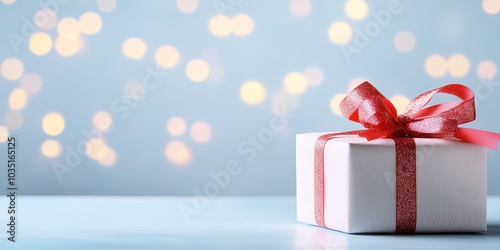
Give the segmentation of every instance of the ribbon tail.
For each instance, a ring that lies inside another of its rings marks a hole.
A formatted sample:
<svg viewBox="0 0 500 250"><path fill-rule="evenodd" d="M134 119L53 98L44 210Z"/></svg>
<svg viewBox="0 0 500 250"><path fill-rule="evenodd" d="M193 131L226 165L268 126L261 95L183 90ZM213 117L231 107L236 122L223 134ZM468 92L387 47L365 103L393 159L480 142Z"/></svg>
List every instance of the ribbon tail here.
<svg viewBox="0 0 500 250"><path fill-rule="evenodd" d="M314 211L316 224L323 227L328 228L325 224L324 213L324 207L325 203L324 196L324 182L324 152L326 144L329 140L342 135L357 135L365 130L357 130L355 131L350 131L337 133L325 134L321 136L316 140L314 152Z"/></svg>
<svg viewBox="0 0 500 250"><path fill-rule="evenodd" d="M495 133L487 131L468 128L458 128L454 136L455 137L464 141L496 150L498 149L498 142L500 142L500 134Z"/></svg>

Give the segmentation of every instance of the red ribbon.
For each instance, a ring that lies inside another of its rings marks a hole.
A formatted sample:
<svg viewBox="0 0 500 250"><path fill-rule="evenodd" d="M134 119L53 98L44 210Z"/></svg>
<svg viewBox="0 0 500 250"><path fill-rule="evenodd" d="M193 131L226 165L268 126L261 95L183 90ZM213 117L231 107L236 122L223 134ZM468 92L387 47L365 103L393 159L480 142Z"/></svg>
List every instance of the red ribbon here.
<svg viewBox="0 0 500 250"><path fill-rule="evenodd" d="M368 141L381 138L391 138L395 141L396 161L396 233L415 233L417 212L416 187L416 146L413 138L438 138L453 137L463 141L494 149L497 149L497 144L500 140L500 134L487 131L458 127L459 125L475 120L476 116L475 109L474 94L472 90L462 84L451 84L431 90L419 95L408 104L404 113L398 116L394 105L386 98L372 85L368 82L364 82L347 95L340 104L341 113L350 120L361 124L367 129L328 134L323 135L318 138L315 145L314 188L315 195L314 200L316 224L326 228L324 217L324 151L326 142L341 135L355 135L366 138ZM452 94L462 100L446 103L425 107L436 93Z"/></svg>

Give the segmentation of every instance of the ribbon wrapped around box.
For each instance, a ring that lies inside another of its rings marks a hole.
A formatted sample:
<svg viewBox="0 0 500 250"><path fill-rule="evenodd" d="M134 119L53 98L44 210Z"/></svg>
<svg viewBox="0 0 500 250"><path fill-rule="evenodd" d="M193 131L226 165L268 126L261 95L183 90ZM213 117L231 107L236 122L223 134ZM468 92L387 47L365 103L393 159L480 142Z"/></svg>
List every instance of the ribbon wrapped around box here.
<svg viewBox="0 0 500 250"><path fill-rule="evenodd" d="M347 95L340 105L341 112L350 120L361 124L367 129L346 132L297 134L296 151L297 185L297 220L306 223L349 233L372 233L459 232L478 232L486 230L486 147L496 149L500 134L458 126L475 119L474 93L467 87L459 84L451 84L420 94L409 103L404 113L398 116L393 104L368 82L364 82ZM425 107L436 93L451 94L462 100Z"/></svg>

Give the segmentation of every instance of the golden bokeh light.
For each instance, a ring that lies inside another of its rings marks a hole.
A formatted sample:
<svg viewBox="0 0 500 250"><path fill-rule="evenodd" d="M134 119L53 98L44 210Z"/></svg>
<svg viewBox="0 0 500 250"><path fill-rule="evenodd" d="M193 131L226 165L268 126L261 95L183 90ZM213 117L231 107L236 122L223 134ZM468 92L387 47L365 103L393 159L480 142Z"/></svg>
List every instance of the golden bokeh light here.
<svg viewBox="0 0 500 250"><path fill-rule="evenodd" d="M353 33L351 26L348 23L344 22L336 22L332 24L331 24L328 30L328 36L330 40L334 43L339 44L346 44L352 39Z"/></svg>
<svg viewBox="0 0 500 250"><path fill-rule="evenodd" d="M79 52L82 47L82 43L83 43L81 38L73 39L67 39L63 37L59 37L56 41L55 48L56 52L61 56L66 57L72 56Z"/></svg>
<svg viewBox="0 0 500 250"><path fill-rule="evenodd" d="M170 119L169 119L167 123L167 131L173 136L180 136L184 134L186 130L186 122L183 118L179 117L174 117Z"/></svg>
<svg viewBox="0 0 500 250"><path fill-rule="evenodd" d="M39 92L42 86L42 80L39 75L33 73L29 73L24 75L23 75L21 79L20 80L20 87L27 93L31 95L35 94Z"/></svg>
<svg viewBox="0 0 500 250"><path fill-rule="evenodd" d="M461 77L465 76L468 72L470 67L468 59L464 56L459 54L456 54L451 56L448 60L447 65L448 71L452 76L457 77Z"/></svg>
<svg viewBox="0 0 500 250"><path fill-rule="evenodd" d="M9 58L5 60L4 60L0 66L0 72L3 77L8 80L13 81L20 79L24 72L24 66L22 62L19 59L15 58Z"/></svg>
<svg viewBox="0 0 500 250"><path fill-rule="evenodd" d="M100 11L105 12L110 12L114 10L116 6L116 0L97 0L97 6Z"/></svg>
<svg viewBox="0 0 500 250"><path fill-rule="evenodd" d="M46 140L42 143L41 150L42 154L47 157L50 158L55 158L59 156L61 152L61 146L59 142L55 140L49 139L50 140Z"/></svg>
<svg viewBox="0 0 500 250"><path fill-rule="evenodd" d="M93 117L93 123L94 127L101 131L105 132L109 130L113 122L112 116L107 112L105 111L99 111L95 113Z"/></svg>
<svg viewBox="0 0 500 250"><path fill-rule="evenodd" d="M243 101L248 104L252 105L256 105L261 104L264 100L266 96L266 90L263 85L259 82L255 81L247 81L241 86L240 91L240 96Z"/></svg>
<svg viewBox="0 0 500 250"><path fill-rule="evenodd" d="M287 74L284 79L284 89L288 92L292 94L301 94L305 92L307 88L308 85L306 77L301 73L296 72L292 72L292 73Z"/></svg>
<svg viewBox="0 0 500 250"><path fill-rule="evenodd" d="M0 143L2 143L6 141L7 141L7 140L9 136L9 131L7 127L0 125Z"/></svg>
<svg viewBox="0 0 500 250"><path fill-rule="evenodd" d="M138 60L143 58L146 52L146 45L144 41L139 38L134 37L126 40L123 44L122 48L123 52L126 57L131 59Z"/></svg>
<svg viewBox="0 0 500 250"><path fill-rule="evenodd" d="M428 75L436 78L441 77L445 75L447 71L447 63L446 59L442 56L437 54L435 54L428 57L425 62L425 69Z"/></svg>
<svg viewBox="0 0 500 250"><path fill-rule="evenodd" d="M210 32L214 35L218 37L224 37L229 35L232 31L232 21L228 16L224 15L214 15L210 20L208 25L209 29Z"/></svg>
<svg viewBox="0 0 500 250"><path fill-rule="evenodd" d="M43 32L36 32L30 37L29 42L29 47L32 53L39 56L45 55L51 51L53 43L51 37L47 34Z"/></svg>
<svg viewBox="0 0 500 250"><path fill-rule="evenodd" d="M191 151L186 144L185 144L181 141L173 141L169 143L168 143L166 147L165 152L167 159L171 162L176 165L184 166L190 163L191 161Z"/></svg>
<svg viewBox="0 0 500 250"><path fill-rule="evenodd" d="M65 125L65 121L62 115L58 113L49 113L43 118L42 123L42 127L43 129L46 134L52 136L56 136L60 134L64 131Z"/></svg>
<svg viewBox="0 0 500 250"><path fill-rule="evenodd" d="M111 148L107 148L106 152L103 157L102 157L96 160L103 166L106 167L110 167L114 165L116 163L117 159L117 155L115 151Z"/></svg>
<svg viewBox="0 0 500 250"><path fill-rule="evenodd" d="M100 16L96 13L92 12L86 12L80 16L78 23L79 23L79 28L83 34L90 35L94 35L98 33L101 30L102 26L102 20Z"/></svg>
<svg viewBox="0 0 500 250"><path fill-rule="evenodd" d="M406 108L410 102L411 100L405 96L403 95L398 95L391 97L390 100L393 104L396 109L398 114L403 114Z"/></svg>
<svg viewBox="0 0 500 250"><path fill-rule="evenodd" d="M202 121L198 121L198 122L193 123L190 129L190 135L193 141L194 141L198 143L205 143L209 141L212 135L212 131L211 126L207 123Z"/></svg>
<svg viewBox="0 0 500 250"><path fill-rule="evenodd" d="M201 82L205 81L208 77L210 73L210 69L208 64L203 60L199 59L193 59L187 64L186 69L186 74L188 78L192 81L197 82Z"/></svg>
<svg viewBox="0 0 500 250"><path fill-rule="evenodd" d="M103 159L107 154L110 149L103 139L96 139L94 138L87 141L85 149L87 156L92 159L97 160Z"/></svg>
<svg viewBox="0 0 500 250"><path fill-rule="evenodd" d="M47 8L43 8L36 12L33 19L36 26L41 29L44 30L50 30L54 28L57 24L58 20L57 13L52 10L53 9Z"/></svg>
<svg viewBox="0 0 500 250"><path fill-rule="evenodd" d="M183 13L189 14L195 12L198 6L198 0L177 0L176 3L178 10Z"/></svg>
<svg viewBox="0 0 500 250"><path fill-rule="evenodd" d="M334 96L333 96L330 102L330 107L334 114L341 116L342 116L342 114L340 109L340 105L341 101L347 96L344 94L338 94Z"/></svg>
<svg viewBox="0 0 500 250"><path fill-rule="evenodd" d="M65 18L61 20L60 20L57 27L58 31L58 34L65 39L74 40L80 37L80 30L79 23L76 19L72 18Z"/></svg>
<svg viewBox="0 0 500 250"><path fill-rule="evenodd" d="M28 99L27 93L22 89L20 88L15 88L11 93L9 97L9 106L11 110L20 110L24 108L26 106Z"/></svg>
<svg viewBox="0 0 500 250"><path fill-rule="evenodd" d="M240 36L245 36L249 35L252 31L254 27L254 24L252 19L249 15L243 14L238 14L233 17L231 21L232 27L232 31L235 35Z"/></svg>
<svg viewBox="0 0 500 250"><path fill-rule="evenodd" d="M166 68L171 68L175 66L176 66L179 61L180 57L180 55L178 51L175 47L168 45L164 45L157 49L156 53L155 54L155 60L157 64L161 67Z"/></svg>
<svg viewBox="0 0 500 250"><path fill-rule="evenodd" d="M368 7L367 3L363 0L348 0L345 5L345 9L346 13L349 17L353 19L358 20L364 19L367 16L368 12Z"/></svg>

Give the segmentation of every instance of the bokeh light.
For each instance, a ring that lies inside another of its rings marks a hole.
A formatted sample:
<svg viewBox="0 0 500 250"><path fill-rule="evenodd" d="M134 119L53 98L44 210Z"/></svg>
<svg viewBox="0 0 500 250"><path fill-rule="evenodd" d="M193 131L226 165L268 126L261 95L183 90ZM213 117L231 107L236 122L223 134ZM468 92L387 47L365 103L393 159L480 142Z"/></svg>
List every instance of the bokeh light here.
<svg viewBox="0 0 500 250"><path fill-rule="evenodd" d="M82 43L83 43L81 38L73 39L67 39L63 37L59 37L56 41L55 49L58 54L64 57L74 56L77 52L79 52L82 47Z"/></svg>
<svg viewBox="0 0 500 250"><path fill-rule="evenodd" d="M209 141L212 135L212 131L211 126L207 123L202 121L198 121L198 122L193 123L190 129L190 135L193 141L200 143L205 143Z"/></svg>
<svg viewBox="0 0 500 250"><path fill-rule="evenodd" d="M178 10L183 13L189 14L195 12L198 6L198 0L177 0L176 3Z"/></svg>
<svg viewBox="0 0 500 250"><path fill-rule="evenodd" d="M197 82L202 82L206 80L210 73L209 65L203 60L199 59L193 59L187 64L186 69L186 74L188 78L192 81Z"/></svg>
<svg viewBox="0 0 500 250"><path fill-rule="evenodd" d="M60 20L57 28L58 30L58 34L65 39L74 40L80 37L80 30L79 23L76 19L72 18L65 18L61 20Z"/></svg>
<svg viewBox="0 0 500 250"><path fill-rule="evenodd" d="M116 6L116 0L97 0L97 6L100 11L105 12L110 12L114 10Z"/></svg>
<svg viewBox="0 0 500 250"><path fill-rule="evenodd" d="M109 130L113 122L112 116L107 112L105 111L99 111L95 113L93 117L93 123L94 127L101 131L105 132Z"/></svg>
<svg viewBox="0 0 500 250"><path fill-rule="evenodd" d="M24 66L22 62L19 59L15 58L9 58L5 60L4 60L0 66L0 72L3 77L8 80L15 81L19 79L23 75L24 71Z"/></svg>
<svg viewBox="0 0 500 250"><path fill-rule="evenodd" d="M117 155L115 151L111 148L108 147L103 157L98 158L97 160L99 163L100 164L105 167L110 167L114 165L116 163L117 159Z"/></svg>
<svg viewBox="0 0 500 250"><path fill-rule="evenodd" d="M264 100L266 96L266 90L263 85L259 82L255 81L247 81L241 86L240 91L240 96L243 101L248 104L253 105L261 104Z"/></svg>
<svg viewBox="0 0 500 250"><path fill-rule="evenodd" d="M416 43L416 39L413 33L412 33L408 31L401 31L396 34L393 41L395 48L399 51L403 52L407 52L412 51L415 47Z"/></svg>
<svg viewBox="0 0 500 250"><path fill-rule="evenodd" d="M21 112L13 110L9 110L4 116L4 118L3 122L4 126L11 130L17 129L21 127L23 127L22 126L24 122L24 117Z"/></svg>
<svg viewBox="0 0 500 250"><path fill-rule="evenodd" d="M301 94L305 92L307 88L307 81L306 77L302 74L297 72L293 72L288 74L287 74L284 79L284 87L286 91L292 94Z"/></svg>
<svg viewBox="0 0 500 250"><path fill-rule="evenodd" d="M283 90L281 90L274 94L272 102L272 109L273 111L278 110L283 110L284 107L288 112L292 112L294 111L298 108L299 104L299 97L296 95L291 94Z"/></svg>
<svg viewBox="0 0 500 250"><path fill-rule="evenodd" d="M130 80L125 83L124 88L124 95L128 98L135 101L140 101L144 99L146 91L144 87L140 81L136 80Z"/></svg>
<svg viewBox="0 0 500 250"><path fill-rule="evenodd" d="M396 109L398 114L403 114L407 106L410 102L410 99L403 95L397 95L390 98L391 103L392 102Z"/></svg>
<svg viewBox="0 0 500 250"><path fill-rule="evenodd" d="M179 61L180 57L178 50L174 47L169 45L164 45L157 49L155 55L155 60L157 64L161 67L166 68L171 68L175 66L176 66Z"/></svg>
<svg viewBox="0 0 500 250"><path fill-rule="evenodd" d="M304 75L307 80L308 84L312 86L316 86L321 84L324 80L324 76L323 72L320 68L316 67L309 67L304 71Z"/></svg>
<svg viewBox="0 0 500 250"><path fill-rule="evenodd" d="M90 35L94 35L98 33L101 30L102 26L102 20L100 16L96 13L92 12L87 12L83 14L82 14L79 19L79 28L83 34Z"/></svg>
<svg viewBox="0 0 500 250"><path fill-rule="evenodd" d="M310 0L291 0L289 7L291 14L298 17L303 17L307 16L310 12L311 8L311 5Z"/></svg>
<svg viewBox="0 0 500 250"><path fill-rule="evenodd" d="M2 125L0 125L0 143L2 143L6 141L7 141L8 137L9 137L9 132L8 128Z"/></svg>
<svg viewBox="0 0 500 250"><path fill-rule="evenodd" d="M126 40L123 44L122 48L123 52L126 57L131 59L138 60L143 58L146 52L146 43L142 40L139 38L134 37Z"/></svg>
<svg viewBox="0 0 500 250"><path fill-rule="evenodd" d="M58 113L47 113L49 114L45 115L42 121L42 127L44 132L48 135L52 136L56 136L62 133L65 127L65 121L62 115Z"/></svg>
<svg viewBox="0 0 500 250"><path fill-rule="evenodd" d="M349 83L348 88L349 92L350 92L356 88L357 86L366 81L368 81L364 78L356 78L354 79Z"/></svg>
<svg viewBox="0 0 500 250"><path fill-rule="evenodd" d="M181 141L173 141L169 143L168 143L166 147L165 152L167 159L174 164L177 165L183 166L189 164L191 161L191 151L186 144L185 144Z"/></svg>
<svg viewBox="0 0 500 250"><path fill-rule="evenodd" d="M468 59L464 56L462 55L456 54L451 56L448 60L447 67L448 67L448 71L452 76L457 77L462 77L466 75L468 73L469 69L469 63Z"/></svg>
<svg viewBox="0 0 500 250"><path fill-rule="evenodd" d="M15 88L11 93L9 97L9 105L10 109L14 110L18 110L22 109L26 106L28 99L27 93L22 89L20 88Z"/></svg>
<svg viewBox="0 0 500 250"><path fill-rule="evenodd" d="M352 38L353 32L351 27L348 23L344 22L336 22L332 24L331 24L328 30L328 36L330 40L334 43L339 44L347 44Z"/></svg>
<svg viewBox="0 0 500 250"><path fill-rule="evenodd" d="M480 78L484 79L488 79L490 80L497 76L497 67L495 63L491 61L483 61L478 65L477 70L478 74Z"/></svg>
<svg viewBox="0 0 500 250"><path fill-rule="evenodd" d="M186 122L183 118L179 117L173 117L167 121L167 131L173 136L180 136L184 134L186 130Z"/></svg>
<svg viewBox="0 0 500 250"><path fill-rule="evenodd" d="M110 149L103 139L99 139L94 138L87 141L85 150L88 157L90 157L90 158L98 161L104 158Z"/></svg>
<svg viewBox="0 0 500 250"><path fill-rule="evenodd" d="M341 101L347 96L344 94L338 94L334 96L333 96L330 102L330 107L334 114L341 116L342 116L342 114L340 109L340 105Z"/></svg>
<svg viewBox="0 0 500 250"><path fill-rule="evenodd" d="M29 47L32 53L39 56L45 55L51 51L53 43L51 37L47 34L43 32L36 32L30 37L29 42Z"/></svg>
<svg viewBox="0 0 500 250"><path fill-rule="evenodd" d="M49 8L43 8L41 9L35 13L34 18L34 22L37 27L43 30L50 30L54 28L57 24L58 19L57 14L56 12Z"/></svg>
<svg viewBox="0 0 500 250"><path fill-rule="evenodd" d="M15 0L1 0L2 3L6 5L10 5L15 3L17 1Z"/></svg>
<svg viewBox="0 0 500 250"><path fill-rule="evenodd" d="M345 9L346 13L349 17L353 19L358 20L364 19L367 16L368 12L368 7L367 3L363 0L348 0L345 5Z"/></svg>
<svg viewBox="0 0 500 250"><path fill-rule="evenodd" d="M224 37L229 35L232 31L232 21L228 16L224 15L214 15L210 20L208 25L210 32L214 35L218 37Z"/></svg>
<svg viewBox="0 0 500 250"><path fill-rule="evenodd" d="M446 59L442 56L437 54L435 54L428 57L425 62L425 69L428 75L429 75L436 78L441 77L445 75L447 71L447 63Z"/></svg>
<svg viewBox="0 0 500 250"><path fill-rule="evenodd" d="M233 17L231 21L232 27L232 31L235 35L240 36L245 36L249 35L252 31L254 27L254 24L252 19L249 15L243 14L238 14Z"/></svg>
<svg viewBox="0 0 500 250"><path fill-rule="evenodd" d="M51 158L55 158L59 156L61 152L61 146L59 142L55 140L49 139L50 140L46 140L42 143L41 150L42 154L47 157Z"/></svg>
<svg viewBox="0 0 500 250"><path fill-rule="evenodd" d="M487 14L494 15L500 12L500 0L483 0L482 5L483 10L487 13Z"/></svg>
<svg viewBox="0 0 500 250"><path fill-rule="evenodd" d="M23 75L21 79L20 80L20 87L27 93L31 95L35 94L39 92L42 86L42 80L39 75L33 73L29 73L24 75Z"/></svg>

